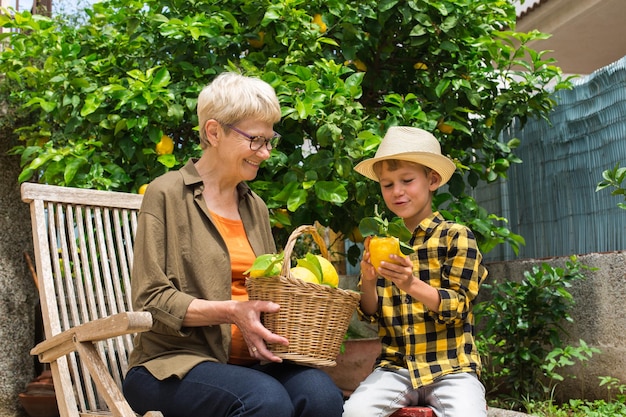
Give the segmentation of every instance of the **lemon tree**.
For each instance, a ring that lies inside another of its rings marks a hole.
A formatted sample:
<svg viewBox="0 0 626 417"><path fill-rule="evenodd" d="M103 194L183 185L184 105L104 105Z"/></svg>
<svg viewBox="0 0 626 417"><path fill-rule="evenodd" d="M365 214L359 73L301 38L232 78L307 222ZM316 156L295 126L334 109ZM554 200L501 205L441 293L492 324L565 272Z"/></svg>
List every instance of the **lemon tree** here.
<svg viewBox="0 0 626 417"><path fill-rule="evenodd" d="M570 86L552 60L529 46L546 35L541 33L515 33L515 9L511 2L480 0L411 2L366 0L257 1L101 0L86 8L83 20L31 15L30 11L0 13L0 23L5 29L0 57L0 96L5 114L0 122L23 169L18 179L66 186L137 192L140 186L199 155L196 102L200 90L221 71L237 71L264 79L277 90L283 116L276 128L284 137L250 185L268 204L279 246L297 226L317 222L347 236L381 199L375 184L352 171L356 162L373 155L388 126L403 124L419 127L434 133L441 143L443 153L451 156L459 167L445 191L433 199L443 215L469 225L484 252L505 241L516 249L523 239L507 230L505 220L478 207L466 188L505 177L510 166L521 161L514 154L519 141L500 142L500 133L517 120L522 126L529 117L547 117L554 105L553 92ZM349 260L359 259L360 251L356 244L347 251Z"/></svg>

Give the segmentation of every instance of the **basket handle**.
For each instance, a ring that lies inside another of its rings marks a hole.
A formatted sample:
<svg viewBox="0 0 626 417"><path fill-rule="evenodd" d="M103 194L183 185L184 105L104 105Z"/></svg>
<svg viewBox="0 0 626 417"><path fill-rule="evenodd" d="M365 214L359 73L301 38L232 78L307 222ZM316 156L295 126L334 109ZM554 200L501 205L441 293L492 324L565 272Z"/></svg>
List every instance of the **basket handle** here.
<svg viewBox="0 0 626 417"><path fill-rule="evenodd" d="M302 225L294 230L289 237L284 249L284 253L283 264L281 274L282 276L291 278L290 271L291 265L291 255L298 237L304 234L310 234L317 245L319 246L321 254L324 258L329 259L326 244L315 227L310 225Z"/></svg>

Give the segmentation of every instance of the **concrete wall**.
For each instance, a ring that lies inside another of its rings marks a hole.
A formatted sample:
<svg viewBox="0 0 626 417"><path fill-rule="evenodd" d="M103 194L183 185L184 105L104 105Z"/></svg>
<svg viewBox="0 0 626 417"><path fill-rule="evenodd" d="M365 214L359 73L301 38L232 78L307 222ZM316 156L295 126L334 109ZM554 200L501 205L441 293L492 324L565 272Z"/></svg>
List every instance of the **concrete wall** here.
<svg viewBox="0 0 626 417"><path fill-rule="evenodd" d="M38 297L35 285L24 257L24 251L33 256L28 204L21 203L18 180L19 170L19 157L7 155L8 146L7 141L0 136L0 348L0 416L5 417L25 416L18 400L18 393L24 390L27 384L35 375L35 359L28 353L34 344L35 311Z"/></svg>
<svg viewBox="0 0 626 417"><path fill-rule="evenodd" d="M566 341L567 345L578 346L578 340L582 339L589 345L600 349L602 353L596 354L582 366L574 366L567 370L577 377L558 384L557 393L560 398L583 398L594 399L607 398L607 391L605 387L599 387L599 377L609 376L617 378L626 385L626 307L626 251L605 253L594 253L578 256L580 262L598 270L584 273L588 279L576 283L570 290L575 300L575 307L571 314L574 322L566 326L569 336ZM520 281L523 277L523 273L544 262L554 267L564 267L567 257L545 259L530 259L488 263L490 278L496 278L500 281L510 279Z"/></svg>

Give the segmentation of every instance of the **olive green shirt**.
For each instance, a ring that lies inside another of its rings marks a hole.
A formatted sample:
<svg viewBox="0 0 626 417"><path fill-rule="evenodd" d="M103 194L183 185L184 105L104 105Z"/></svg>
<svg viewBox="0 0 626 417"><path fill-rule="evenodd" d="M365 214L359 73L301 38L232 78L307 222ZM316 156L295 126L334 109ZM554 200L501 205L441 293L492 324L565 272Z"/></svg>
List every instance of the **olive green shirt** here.
<svg viewBox="0 0 626 417"><path fill-rule="evenodd" d="M157 378L162 380L174 375L181 378L197 364L206 361L227 362L231 336L230 324L199 327L183 327L182 322L191 301L197 298L215 301L231 300L231 264L226 244L212 220L202 194L204 185L194 166L195 160L190 160L181 170L169 172L151 182L146 191L139 214L134 247L134 257L131 284L134 311L147 311L152 314L154 323L151 330L137 335L129 361L129 367L143 365ZM271 231L267 206L244 182L238 185L239 212L251 246L256 256L277 251Z"/></svg>

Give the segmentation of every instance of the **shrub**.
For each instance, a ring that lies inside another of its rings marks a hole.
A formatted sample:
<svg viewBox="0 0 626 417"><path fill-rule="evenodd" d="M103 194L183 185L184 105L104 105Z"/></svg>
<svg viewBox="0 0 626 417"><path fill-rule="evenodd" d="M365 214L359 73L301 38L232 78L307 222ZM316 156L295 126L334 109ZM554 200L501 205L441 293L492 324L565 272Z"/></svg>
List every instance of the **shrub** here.
<svg viewBox="0 0 626 417"><path fill-rule="evenodd" d="M521 282L508 281L485 284L488 301L484 301L475 306L479 329L478 342L484 364L483 379L490 395L511 399L519 405L525 400L542 400L551 397L554 384L563 379L562 368L578 361L585 361L599 350L589 347L582 339L577 347L563 345L566 332L562 324L573 321L570 312L574 304L574 299L568 290L574 282L585 279L584 271L591 269L580 263L574 255L566 261L565 268L552 267L546 263L533 267L531 271L526 271Z"/></svg>

